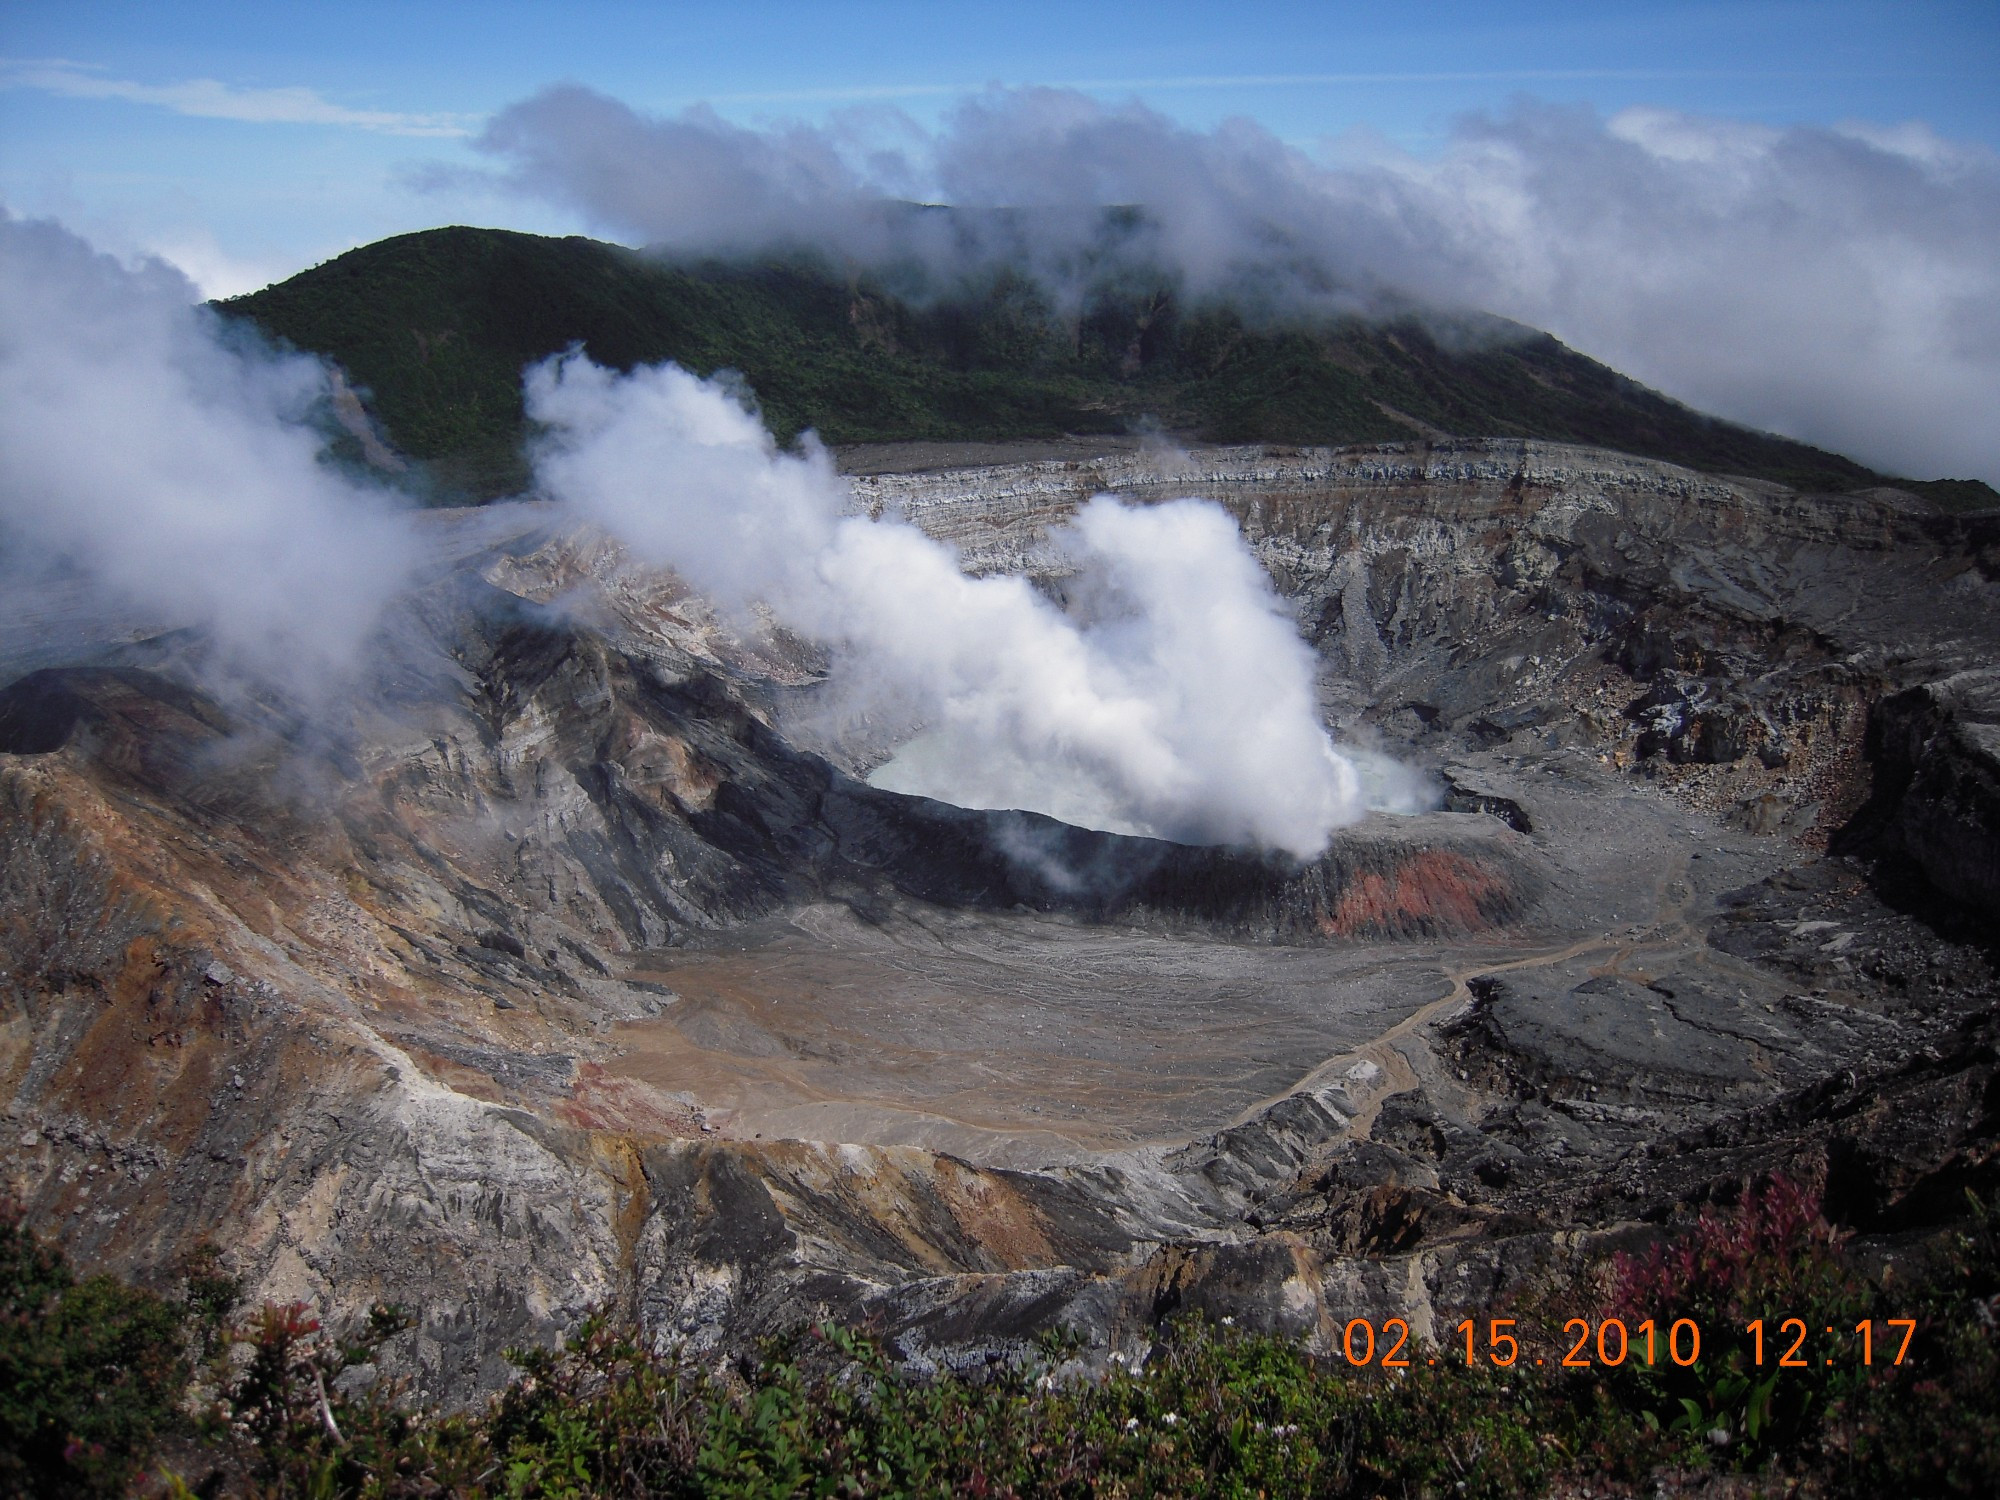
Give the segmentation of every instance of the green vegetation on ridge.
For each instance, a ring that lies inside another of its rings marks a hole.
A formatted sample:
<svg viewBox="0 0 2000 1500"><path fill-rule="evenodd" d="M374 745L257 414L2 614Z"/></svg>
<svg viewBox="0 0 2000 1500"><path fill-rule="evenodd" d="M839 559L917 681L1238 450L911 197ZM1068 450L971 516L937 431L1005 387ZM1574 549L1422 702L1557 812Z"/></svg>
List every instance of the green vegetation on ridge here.
<svg viewBox="0 0 2000 1500"><path fill-rule="evenodd" d="M1494 321L1479 342L1441 339L1421 320L1271 322L1220 304L1184 305L1165 289L1125 278L1066 316L1035 286L1008 272L919 305L864 277L845 279L818 265L795 262L673 264L602 242L459 227L398 236L348 253L279 284L220 305L279 339L334 359L362 391L393 445L422 465L441 499L489 498L517 491L527 479L520 374L526 364L574 345L614 368L672 360L700 374L740 371L781 440L813 427L827 443L1024 439L1129 431L1148 423L1208 441L1330 444L1405 441L1431 434L1532 437L1598 445L1703 469L1837 492L1880 481L1870 470L1836 455L1702 416L1539 334ZM1939 493L1944 503L1993 503L1990 498Z"/></svg>
<svg viewBox="0 0 2000 1500"><path fill-rule="evenodd" d="M1367 1358L1318 1358L1287 1339L1181 1318L1139 1368L1121 1360L1092 1375L1059 1337L1026 1359L928 1379L897 1369L875 1343L833 1326L798 1334L726 1369L657 1352L637 1331L594 1317L561 1350L516 1350L520 1376L492 1400L452 1414L422 1407L368 1370L412 1320L385 1307L345 1338L334 1338L299 1304L228 1322L232 1284L198 1256L176 1301L99 1277L77 1282L57 1253L0 1214L0 1488L34 1496L109 1496L141 1489L149 1464L197 1482L197 1492L330 1499L848 1496L1311 1496L1339 1500L1669 1493L1840 1497L1993 1495L2000 1473L2000 1211L1969 1192L1969 1215L1926 1245L1900 1244L1896 1272L1870 1271L1810 1195L1775 1177L1636 1260L1619 1256L1487 1311L1469 1363L1457 1332L1430 1346L1409 1340L1392 1371L1369 1335ZM1863 1320L1882 1333L1869 1356L1781 1363L1782 1341L1758 1354L1743 1334L1753 1321L1779 1335L1782 1320L1844 1332ZM1601 1330L1595 1352L1579 1359L1567 1320ZM1679 1319L1678 1344L1647 1342ZM1905 1349L1885 1319L1911 1320Z"/></svg>

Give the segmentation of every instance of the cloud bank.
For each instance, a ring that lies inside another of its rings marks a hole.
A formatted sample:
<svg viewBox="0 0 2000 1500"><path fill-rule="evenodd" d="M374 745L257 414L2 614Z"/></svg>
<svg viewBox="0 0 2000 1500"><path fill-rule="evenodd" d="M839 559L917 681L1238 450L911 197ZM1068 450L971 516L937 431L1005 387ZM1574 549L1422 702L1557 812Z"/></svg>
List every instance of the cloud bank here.
<svg viewBox="0 0 2000 1500"><path fill-rule="evenodd" d="M1105 254L1104 205L1143 205L1143 221L1123 227L1118 252L1168 269L1196 293L1226 289L1365 311L1404 294L1447 309L1487 310L1539 328L1701 409L1853 455L1891 472L2000 479L2000 168L1993 152L1942 140L1923 128L1775 128L1642 109L1603 119L1589 111L1524 104L1505 116L1468 119L1434 161L1386 150L1336 161L1299 150L1247 120L1194 131L1140 105L1111 106L1063 89L996 90L966 99L935 132L877 108L818 126L747 130L701 108L659 119L574 85L548 90L498 113L478 140L507 187L580 213L606 233L678 251L708 253L803 245L871 263L904 256L940 263L1022 254L1059 287ZM946 217L910 212L907 199L993 212Z"/></svg>
<svg viewBox="0 0 2000 1500"><path fill-rule="evenodd" d="M384 498L321 463L324 435L314 419L327 394L326 373L317 360L272 354L200 307L186 278L156 260L128 268L55 224L14 220L0 211L0 565L14 580L59 578L102 603L104 611L208 630L225 659L271 683L307 693L349 674L405 573L409 536Z"/></svg>
<svg viewBox="0 0 2000 1500"><path fill-rule="evenodd" d="M845 490L822 449L785 453L729 389L668 365L614 374L573 353L531 368L526 383L529 414L546 428L536 465L542 489L618 535L639 558L673 568L728 606L761 601L784 623L831 646L838 674L912 707L929 728L874 778L879 785L971 806L1027 808L1090 826L1199 843L1259 844L1308 858L1365 809L1355 768L1333 749L1317 715L1313 659L1226 511L1200 500L1136 508L1102 496L1085 505L1062 538L1079 567L1070 610L1059 609L1020 577L967 578L951 550L908 524L845 514Z"/></svg>

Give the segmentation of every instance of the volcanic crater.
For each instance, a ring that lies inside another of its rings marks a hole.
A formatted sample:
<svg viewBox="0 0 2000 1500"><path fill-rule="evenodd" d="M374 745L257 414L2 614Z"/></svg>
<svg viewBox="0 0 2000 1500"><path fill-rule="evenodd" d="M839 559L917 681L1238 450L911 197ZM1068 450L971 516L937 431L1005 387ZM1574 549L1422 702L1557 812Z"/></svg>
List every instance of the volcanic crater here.
<svg viewBox="0 0 2000 1500"><path fill-rule="evenodd" d="M884 745L815 711L826 664L809 641L741 625L548 504L520 502L422 516L423 562L358 690L335 705L289 703L218 671L172 620L79 647L60 599L0 626L0 898L7 1189L86 1257L145 1273L210 1235L257 1294L352 1312L391 1299L423 1311L386 1357L440 1394L498 1384L507 1346L550 1338L610 1302L662 1342L719 1351L826 1310L874 1322L911 1361L973 1361L1062 1323L1096 1353L1142 1344L1169 1306L1198 1305L1325 1344L1348 1316L1398 1314L1419 1329L1778 1166L1815 1178L1863 1231L1920 1229L1958 1185L1994 1175L1994 934L2000 913L2000 513L1950 514L1896 489L1818 496L1578 447L1496 440L1338 449L1198 448L952 467L952 452L844 454L856 507L901 515L955 547L967 571L1021 573L1060 598L1067 564L1049 533L1094 494L1216 500L1231 511L1318 654L1321 711L1339 740L1423 770L1435 810L1368 816L1312 861L1097 832L1021 811L963 809L867 785Z"/></svg>

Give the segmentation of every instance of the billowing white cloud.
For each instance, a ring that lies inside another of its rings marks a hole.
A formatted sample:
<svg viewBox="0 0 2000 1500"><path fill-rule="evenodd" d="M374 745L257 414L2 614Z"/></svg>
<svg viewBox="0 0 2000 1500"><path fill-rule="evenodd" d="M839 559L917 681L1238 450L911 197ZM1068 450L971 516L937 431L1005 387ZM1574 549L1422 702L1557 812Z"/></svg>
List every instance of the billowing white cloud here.
<svg viewBox="0 0 2000 1500"><path fill-rule="evenodd" d="M875 182L847 163L829 131L805 127L763 133L735 126L701 106L672 119L646 118L614 100L578 85L554 87L494 116L478 139L480 148L509 162L506 181L515 188L652 242L704 250L736 250L823 234L843 250L883 251L888 243L870 232L880 221Z"/></svg>
<svg viewBox="0 0 2000 1500"><path fill-rule="evenodd" d="M1604 123L1586 112L1534 109L1464 127L1457 148L1436 164L1399 163L1386 174L1404 208L1437 244L1418 284L1533 324L1698 407L1919 477L1958 475L2000 481L2000 254L2000 159L1978 149L1948 146L1925 131L1780 130L1656 111L1629 110Z"/></svg>
<svg viewBox="0 0 2000 1500"><path fill-rule="evenodd" d="M327 393L326 370L314 359L272 354L195 302L194 287L158 260L129 268L52 223L19 221L0 213L0 558L12 576L59 574L102 602L106 611L207 630L227 660L272 682L308 692L350 674L387 601L403 581L411 550L406 528L386 500L321 463L324 435L314 418Z"/></svg>
<svg viewBox="0 0 2000 1500"><path fill-rule="evenodd" d="M1102 496L1085 506L1063 538L1077 565L1072 610L1060 610L1020 576L966 577L952 551L910 525L847 514L845 489L822 451L784 454L729 389L668 365L617 375L573 354L532 368L526 384L530 415L547 428L536 463L542 488L619 536L639 558L669 565L728 605L761 602L784 623L829 645L840 677L900 702L928 727L876 776L877 784L967 805L1030 808L1082 824L1194 842L1263 844L1306 857L1320 852L1333 829L1365 811L1354 768L1334 750L1317 716L1313 659L1226 511L1197 500L1136 509Z"/></svg>
<svg viewBox="0 0 2000 1500"><path fill-rule="evenodd" d="M682 251L736 251L783 243L855 257L1027 254L1058 284L1103 245L1102 205L1143 205L1146 217L1124 246L1173 270L1197 290L1229 287L1365 310L1393 291L1451 308L1482 308L1552 332L1575 347L1705 410L1850 454L1892 472L2000 479L2000 172L1996 156L1913 125L1773 128L1646 109L1604 119L1587 110L1529 105L1465 122L1435 160L1379 150L1365 160L1312 157L1247 120L1195 131L1140 105L1111 106L1063 89L994 90L967 98L934 133L877 111L819 126L750 131L700 109L660 120L578 87L563 87L502 110L478 140L512 188L564 205L614 235ZM896 208L899 197L1033 213L963 217L953 226Z"/></svg>
<svg viewBox="0 0 2000 1500"><path fill-rule="evenodd" d="M524 374L529 416L550 428L535 452L540 487L608 525L642 558L672 564L689 583L727 605L738 606L801 584L803 569L828 545L839 508L839 480L826 453L810 440L801 454L781 453L759 417L717 382L703 381L674 365L642 366L623 376L576 355L541 361Z"/></svg>

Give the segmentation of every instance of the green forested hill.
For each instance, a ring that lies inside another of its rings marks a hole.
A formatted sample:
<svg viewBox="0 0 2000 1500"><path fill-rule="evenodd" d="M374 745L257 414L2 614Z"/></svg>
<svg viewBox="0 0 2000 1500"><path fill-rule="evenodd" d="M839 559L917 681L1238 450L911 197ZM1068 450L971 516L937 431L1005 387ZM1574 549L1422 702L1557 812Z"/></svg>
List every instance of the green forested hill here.
<svg viewBox="0 0 2000 1500"><path fill-rule="evenodd" d="M952 297L913 306L873 284L800 263L671 264L599 241L451 227L401 236L355 250L267 289L220 305L281 339L339 362L395 445L424 466L440 499L487 498L515 491L525 479L520 371L525 364L579 342L598 362L621 367L670 359L700 373L741 371L781 439L814 427L827 442L1022 438L1127 430L1146 420L1208 440L1325 443L1405 440L1430 429L1458 436L1516 435L1597 444L1719 472L1766 477L1807 488L1849 489L1878 477L1843 457L1704 417L1535 332L1508 328L1469 347L1447 348L1418 321L1254 324L1224 305L1181 306L1163 289L1122 287L1065 317L1030 283L1002 274Z"/></svg>

